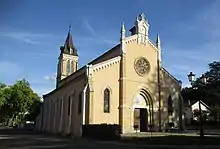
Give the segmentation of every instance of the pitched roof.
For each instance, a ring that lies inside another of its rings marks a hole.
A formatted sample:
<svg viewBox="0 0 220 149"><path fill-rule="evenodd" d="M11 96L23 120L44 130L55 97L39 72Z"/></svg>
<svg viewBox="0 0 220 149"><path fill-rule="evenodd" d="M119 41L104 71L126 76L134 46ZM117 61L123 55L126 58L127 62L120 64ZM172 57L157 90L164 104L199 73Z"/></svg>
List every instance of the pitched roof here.
<svg viewBox="0 0 220 149"><path fill-rule="evenodd" d="M200 100L193 102L191 105L191 106L195 104L200 101L202 105L206 107L206 108L210 110L210 107L205 103L201 100Z"/></svg>

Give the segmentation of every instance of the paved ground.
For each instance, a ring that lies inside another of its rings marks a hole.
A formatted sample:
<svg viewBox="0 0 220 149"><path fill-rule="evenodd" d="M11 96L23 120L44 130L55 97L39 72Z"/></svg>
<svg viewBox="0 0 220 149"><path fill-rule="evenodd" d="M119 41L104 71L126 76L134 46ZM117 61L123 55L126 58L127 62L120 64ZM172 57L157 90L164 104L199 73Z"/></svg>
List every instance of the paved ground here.
<svg viewBox="0 0 220 149"><path fill-rule="evenodd" d="M175 149L173 148L180 149L193 149L191 148L198 149L204 148L209 149L220 148L220 146L196 146L198 147L188 145L186 146L181 145L183 146L178 145L174 146L166 145L148 145L144 143L131 142L105 141L97 141L85 139L74 139L63 137L59 137L29 133L22 131L15 130L11 129L0 129L0 149L75 149L94 149L98 148L113 149L142 149L146 148L151 149Z"/></svg>

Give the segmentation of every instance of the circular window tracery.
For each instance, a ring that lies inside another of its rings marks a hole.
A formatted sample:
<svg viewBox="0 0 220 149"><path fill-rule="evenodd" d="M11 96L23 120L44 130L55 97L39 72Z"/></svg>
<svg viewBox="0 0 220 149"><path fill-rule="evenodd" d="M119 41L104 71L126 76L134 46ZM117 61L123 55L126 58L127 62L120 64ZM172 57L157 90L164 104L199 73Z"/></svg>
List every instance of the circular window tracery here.
<svg viewBox="0 0 220 149"><path fill-rule="evenodd" d="M150 65L149 61L145 58L143 57L139 57L141 58L136 59L134 64L134 68L137 74L141 76L143 76L147 75L150 70Z"/></svg>

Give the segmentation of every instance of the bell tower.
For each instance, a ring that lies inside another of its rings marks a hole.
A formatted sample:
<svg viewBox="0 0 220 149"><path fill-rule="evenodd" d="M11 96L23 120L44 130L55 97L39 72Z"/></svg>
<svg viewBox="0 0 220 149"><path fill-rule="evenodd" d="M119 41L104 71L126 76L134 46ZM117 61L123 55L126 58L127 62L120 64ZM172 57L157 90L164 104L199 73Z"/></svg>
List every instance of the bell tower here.
<svg viewBox="0 0 220 149"><path fill-rule="evenodd" d="M59 82L63 79L67 77L73 73L78 70L78 62L79 56L78 58L77 50L74 45L73 43L71 31L71 25L69 28L69 31L65 42L63 46L60 47L60 54L58 58L57 73L57 79L56 86L58 87Z"/></svg>
<svg viewBox="0 0 220 149"><path fill-rule="evenodd" d="M131 35L133 35L137 34L138 38L138 43L141 44L146 44L146 42L148 39L149 28L149 24L146 18L144 13L139 14L136 18L134 27L133 27L129 30L131 33Z"/></svg>

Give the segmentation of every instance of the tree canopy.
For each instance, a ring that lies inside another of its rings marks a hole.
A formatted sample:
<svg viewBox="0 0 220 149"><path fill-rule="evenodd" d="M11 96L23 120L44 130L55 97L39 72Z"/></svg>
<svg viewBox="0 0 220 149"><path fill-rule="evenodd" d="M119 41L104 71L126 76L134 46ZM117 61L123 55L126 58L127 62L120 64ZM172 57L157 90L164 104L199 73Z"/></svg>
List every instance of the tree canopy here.
<svg viewBox="0 0 220 149"><path fill-rule="evenodd" d="M4 83L0 83L0 122L6 123L11 125L12 123L14 124L23 122L28 120L29 121L34 121L36 117L39 113L39 111L41 103L41 99L31 88L29 82L24 79L20 80L17 80L15 84L8 86Z"/></svg>
<svg viewBox="0 0 220 149"><path fill-rule="evenodd" d="M200 80L202 80L202 77L197 78L192 84L192 87L187 88L183 88L182 93L184 100L189 100L193 102L196 101L201 100L210 105L220 105L220 62L215 61L209 64L209 69L202 75L204 75L206 79L206 83L204 83Z"/></svg>
<svg viewBox="0 0 220 149"><path fill-rule="evenodd" d="M206 82L202 82L202 77L197 78L193 83L192 81L192 85L191 87L183 88L182 91L182 96L185 102L191 101L191 103L195 102L200 100L204 102L210 107L211 111L211 115L213 115L215 120L217 120L220 115L220 62L215 61L209 64L208 63L209 68L202 76L206 78Z"/></svg>
<svg viewBox="0 0 220 149"><path fill-rule="evenodd" d="M0 82L0 107L4 104L5 100L4 90L5 90L6 85Z"/></svg>

